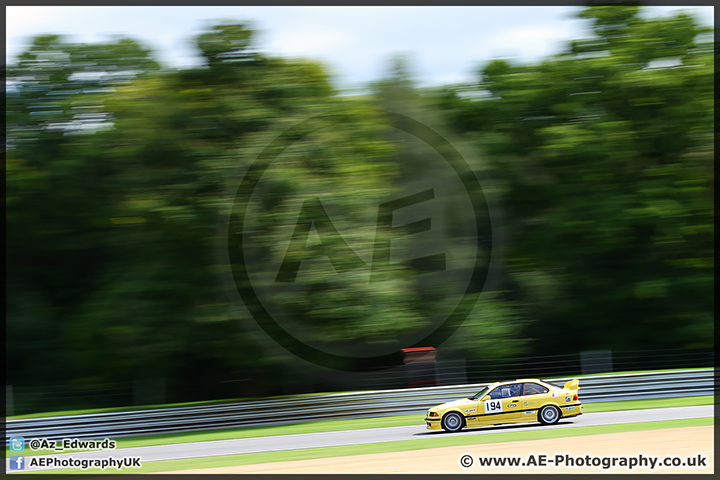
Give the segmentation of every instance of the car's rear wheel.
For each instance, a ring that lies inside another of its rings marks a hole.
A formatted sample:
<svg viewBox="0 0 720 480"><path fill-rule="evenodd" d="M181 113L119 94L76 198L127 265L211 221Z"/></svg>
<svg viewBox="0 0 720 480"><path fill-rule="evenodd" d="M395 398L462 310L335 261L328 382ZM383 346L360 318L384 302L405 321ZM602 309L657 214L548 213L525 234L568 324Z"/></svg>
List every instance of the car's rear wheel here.
<svg viewBox="0 0 720 480"><path fill-rule="evenodd" d="M448 432L455 432L460 431L464 427L465 423L463 417L459 413L455 412L450 412L443 416L441 423L443 429Z"/></svg>
<svg viewBox="0 0 720 480"><path fill-rule="evenodd" d="M556 424L559 420L561 415L559 409L556 407L551 405L547 405L540 410L538 414L538 419L541 423L545 425L549 425Z"/></svg>

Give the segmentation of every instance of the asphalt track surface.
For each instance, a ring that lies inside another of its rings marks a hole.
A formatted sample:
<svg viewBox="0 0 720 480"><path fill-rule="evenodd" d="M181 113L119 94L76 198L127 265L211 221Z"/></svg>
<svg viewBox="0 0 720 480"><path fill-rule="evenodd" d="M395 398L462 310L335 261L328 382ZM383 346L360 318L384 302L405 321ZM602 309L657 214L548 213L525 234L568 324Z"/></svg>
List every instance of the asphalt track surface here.
<svg viewBox="0 0 720 480"><path fill-rule="evenodd" d="M581 427L710 417L714 416L713 405L591 413L563 420L552 426L543 426L538 423L516 424L468 429L451 434L436 430L430 431L425 429L422 415L418 415L418 425L324 432L186 443L142 447L122 448L113 450L58 454L52 455L61 458L99 458L133 456L140 456L143 464L156 461L230 455L352 445L411 440L422 442L427 439L445 438L452 436L494 435L498 433L532 431L551 429L568 429L567 435L572 437L572 428ZM34 468L29 471L41 470L41 468ZM120 446L123 439L117 439ZM133 473L132 469L122 471Z"/></svg>

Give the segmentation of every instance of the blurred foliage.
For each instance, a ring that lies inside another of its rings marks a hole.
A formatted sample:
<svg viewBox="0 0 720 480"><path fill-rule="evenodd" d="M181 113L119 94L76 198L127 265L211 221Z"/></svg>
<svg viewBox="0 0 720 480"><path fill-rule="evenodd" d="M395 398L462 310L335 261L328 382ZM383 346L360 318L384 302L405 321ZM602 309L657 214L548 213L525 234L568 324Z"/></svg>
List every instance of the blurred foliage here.
<svg viewBox="0 0 720 480"><path fill-rule="evenodd" d="M488 155L503 186L503 201L510 227L507 252L508 286L532 322L523 333L533 340L537 353L600 348L628 349L710 346L714 337L713 310L714 213L713 190L713 88L714 62L711 29L698 27L692 18L682 13L669 18L643 20L635 7L590 7L578 15L592 22L594 37L572 42L564 52L537 65L517 65L501 59L484 65L477 85L461 88L449 88L435 98L458 129L466 132Z"/></svg>
<svg viewBox="0 0 720 480"><path fill-rule="evenodd" d="M398 130L382 109L402 113L434 127L444 121L427 110L430 103L489 161L470 165L478 174L491 172L500 183L507 224L502 292L484 291L479 283L468 290L478 305L441 350L441 358L493 359L528 353L564 353L595 348L666 348L710 345L713 340L713 48L689 16L642 20L633 8L592 7L579 14L593 23L594 38L572 41L564 52L537 65L518 65L499 59L484 66L478 84L428 93L414 87L405 58L394 58L389 76L375 83L368 97L341 96L333 89L327 70L313 61L267 57L259 52L248 25L227 23L212 27L195 38L204 66L180 71L161 68L146 47L122 36L101 44L76 44L56 35L39 36L6 72L7 383L17 385L82 385L164 378L168 402L272 394L317 388L288 367L292 360L258 340L254 320L228 296L227 250L244 234L254 242L248 261L254 286L282 310L285 328L301 333L302 341L337 353L359 348L399 351L409 331L432 329L433 319L459 300L452 287L471 266L475 249L488 262L487 232L474 230L491 220L462 203L456 172L439 168L437 153ZM406 234L427 219L399 212L378 229L378 203L428 190L427 177L447 193L441 208L423 204L452 248L445 258L448 276L418 275L428 264L394 261L419 251L436 255L438 239ZM250 197L236 190L238 179L269 146L278 149ZM390 244L395 253L378 282L369 281L374 258L390 258ZM298 280L279 285L275 276L285 261ZM237 221L238 200L249 208L242 224Z"/></svg>
<svg viewBox="0 0 720 480"><path fill-rule="evenodd" d="M8 303L8 381L16 384L66 382L89 383L164 377L172 399L215 398L221 381L233 379L250 394L277 392L278 384L293 383L285 367L248 337L220 282L221 259L217 257L219 230L232 202L226 192L238 169L251 160L240 151L250 136L267 129L273 122L327 101L332 93L326 73L315 63L266 58L256 55L233 68L213 60L222 54L216 31L198 37L209 59L208 67L181 71L161 71L141 46L122 40L104 45L77 45L58 37L39 37L16 66L9 67L7 188L8 206L7 280L12 299ZM230 29L228 48L237 51L237 37L250 38L241 25ZM87 110L101 117L99 124L82 125L82 117ZM90 80L77 74L92 71Z"/></svg>

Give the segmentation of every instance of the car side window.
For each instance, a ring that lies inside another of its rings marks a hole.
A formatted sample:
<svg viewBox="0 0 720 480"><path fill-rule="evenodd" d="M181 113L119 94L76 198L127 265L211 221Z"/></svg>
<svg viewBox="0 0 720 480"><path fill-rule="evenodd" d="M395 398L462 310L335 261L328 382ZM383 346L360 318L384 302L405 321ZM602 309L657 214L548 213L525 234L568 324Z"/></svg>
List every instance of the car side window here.
<svg viewBox="0 0 720 480"><path fill-rule="evenodd" d="M498 399L502 398L502 396L501 387L497 387L499 388L496 388L489 393L489 397L492 399Z"/></svg>
<svg viewBox="0 0 720 480"><path fill-rule="evenodd" d="M489 395L491 399L495 399L508 398L518 396L520 396L521 389L521 385L517 384L507 385L500 386L494 389Z"/></svg>
<svg viewBox="0 0 720 480"><path fill-rule="evenodd" d="M523 386L523 395L534 395L547 393L549 390L545 387L541 385L534 383L524 383Z"/></svg>

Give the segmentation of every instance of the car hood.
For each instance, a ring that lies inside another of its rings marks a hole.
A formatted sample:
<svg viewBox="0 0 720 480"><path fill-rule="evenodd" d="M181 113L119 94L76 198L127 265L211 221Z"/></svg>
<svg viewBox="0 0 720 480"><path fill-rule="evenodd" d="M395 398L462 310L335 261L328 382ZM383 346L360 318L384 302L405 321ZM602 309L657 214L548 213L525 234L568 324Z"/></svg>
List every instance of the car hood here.
<svg viewBox="0 0 720 480"><path fill-rule="evenodd" d="M466 399L461 399L448 402L435 406L430 410L440 410L452 407L473 406L477 404L477 400L472 400L465 398Z"/></svg>

